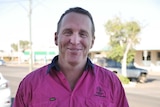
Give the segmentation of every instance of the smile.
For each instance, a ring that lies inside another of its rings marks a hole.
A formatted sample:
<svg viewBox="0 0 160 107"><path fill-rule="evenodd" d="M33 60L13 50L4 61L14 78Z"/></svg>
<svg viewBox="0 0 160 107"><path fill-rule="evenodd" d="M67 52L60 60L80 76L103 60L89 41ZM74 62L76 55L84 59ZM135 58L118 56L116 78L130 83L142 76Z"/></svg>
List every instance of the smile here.
<svg viewBox="0 0 160 107"><path fill-rule="evenodd" d="M79 51L83 49L77 49L73 48L75 49L69 48L67 48L71 51Z"/></svg>

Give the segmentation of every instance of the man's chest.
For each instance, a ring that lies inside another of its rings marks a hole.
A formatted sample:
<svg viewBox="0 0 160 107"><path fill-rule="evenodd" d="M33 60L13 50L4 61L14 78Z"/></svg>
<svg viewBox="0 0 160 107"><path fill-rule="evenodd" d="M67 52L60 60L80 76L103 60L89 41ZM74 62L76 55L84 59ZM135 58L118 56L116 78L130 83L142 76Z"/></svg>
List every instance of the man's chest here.
<svg viewBox="0 0 160 107"><path fill-rule="evenodd" d="M103 81L98 81L98 80L94 78L89 76L90 77L81 78L78 80L73 90L71 90L69 86L67 80L66 82L65 78L57 79L50 78L50 79L45 81L48 81L38 85L36 86L38 86L32 95L32 100L31 107L108 107L106 106L112 103L112 92L111 88L106 85ZM35 105L37 106L34 106Z"/></svg>

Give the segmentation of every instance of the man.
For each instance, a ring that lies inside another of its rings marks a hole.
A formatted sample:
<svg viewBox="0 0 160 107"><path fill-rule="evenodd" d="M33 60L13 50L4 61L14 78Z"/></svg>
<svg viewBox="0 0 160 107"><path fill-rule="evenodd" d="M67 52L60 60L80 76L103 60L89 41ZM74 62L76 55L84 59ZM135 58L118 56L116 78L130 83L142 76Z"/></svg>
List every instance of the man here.
<svg viewBox="0 0 160 107"><path fill-rule="evenodd" d="M95 38L94 34L95 30L94 23L91 14L85 9L78 7L68 9L62 16L61 16L57 26L57 31L55 34L55 43L59 49L59 55L53 58L51 64L42 67L34 71L25 77L21 82L18 89L15 99L13 107L128 107L128 104L123 87L122 87L121 83L115 74L99 66L92 63L88 57L89 49L93 46Z"/></svg>

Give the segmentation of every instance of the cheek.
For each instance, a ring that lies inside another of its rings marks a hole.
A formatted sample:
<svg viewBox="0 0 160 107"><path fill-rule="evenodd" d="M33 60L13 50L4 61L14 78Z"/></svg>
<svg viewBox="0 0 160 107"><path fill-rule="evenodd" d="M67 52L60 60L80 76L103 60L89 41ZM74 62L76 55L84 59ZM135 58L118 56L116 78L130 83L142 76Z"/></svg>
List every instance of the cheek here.
<svg viewBox="0 0 160 107"><path fill-rule="evenodd" d="M92 43L89 41L83 41L82 43L85 48L90 49L92 47Z"/></svg>
<svg viewBox="0 0 160 107"><path fill-rule="evenodd" d="M61 46L66 46L68 42L68 39L66 38L62 38L58 40L58 44Z"/></svg>

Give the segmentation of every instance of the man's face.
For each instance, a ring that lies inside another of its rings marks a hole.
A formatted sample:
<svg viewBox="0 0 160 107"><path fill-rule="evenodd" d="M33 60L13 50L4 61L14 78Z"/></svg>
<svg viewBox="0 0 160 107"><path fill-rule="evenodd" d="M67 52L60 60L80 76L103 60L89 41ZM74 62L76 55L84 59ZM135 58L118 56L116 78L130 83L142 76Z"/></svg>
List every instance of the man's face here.
<svg viewBox="0 0 160 107"><path fill-rule="evenodd" d="M86 60L86 59L88 55L89 49L93 46L94 40L94 38L91 31L92 27L92 25L91 21L87 15L80 14L72 12L67 14L66 14L63 18L61 22L60 28L58 33L56 33L55 38L55 42L57 46L58 44L59 50L59 56L65 60L66 61L70 63L71 63L75 64L81 62L85 62L82 60Z"/></svg>

